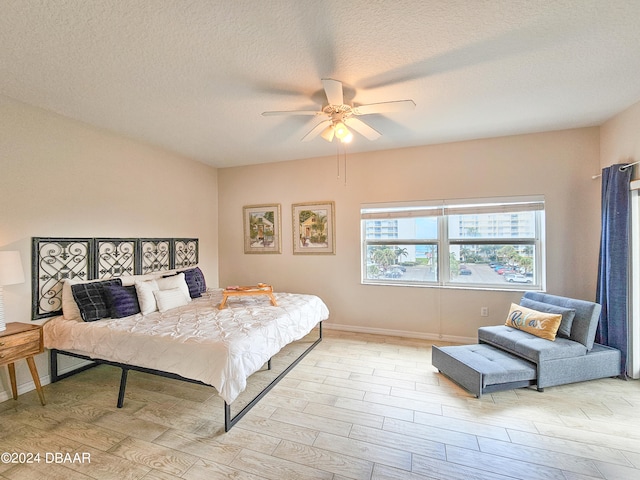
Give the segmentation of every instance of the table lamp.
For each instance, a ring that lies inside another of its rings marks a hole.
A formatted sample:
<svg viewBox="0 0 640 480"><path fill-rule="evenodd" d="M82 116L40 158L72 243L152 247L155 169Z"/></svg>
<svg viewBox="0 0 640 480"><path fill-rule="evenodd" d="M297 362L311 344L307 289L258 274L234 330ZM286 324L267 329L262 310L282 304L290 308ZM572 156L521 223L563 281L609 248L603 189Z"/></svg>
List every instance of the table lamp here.
<svg viewBox="0 0 640 480"><path fill-rule="evenodd" d="M25 282L20 255L19 251L0 251L0 331L4 331L6 328L4 312L3 286L22 283Z"/></svg>

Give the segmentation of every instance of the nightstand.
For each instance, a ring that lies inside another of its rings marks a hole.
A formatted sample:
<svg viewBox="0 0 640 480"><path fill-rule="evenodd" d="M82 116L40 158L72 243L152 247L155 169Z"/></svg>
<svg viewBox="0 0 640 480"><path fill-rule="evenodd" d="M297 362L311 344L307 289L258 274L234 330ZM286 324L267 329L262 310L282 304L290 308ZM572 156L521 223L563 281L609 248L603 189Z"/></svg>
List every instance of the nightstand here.
<svg viewBox="0 0 640 480"><path fill-rule="evenodd" d="M33 356L43 352L43 340L42 327L37 325L13 322L6 324L6 330L0 332L0 366L7 364L9 370L11 386L14 400L18 397L14 362L24 358L28 365L42 405L46 404Z"/></svg>

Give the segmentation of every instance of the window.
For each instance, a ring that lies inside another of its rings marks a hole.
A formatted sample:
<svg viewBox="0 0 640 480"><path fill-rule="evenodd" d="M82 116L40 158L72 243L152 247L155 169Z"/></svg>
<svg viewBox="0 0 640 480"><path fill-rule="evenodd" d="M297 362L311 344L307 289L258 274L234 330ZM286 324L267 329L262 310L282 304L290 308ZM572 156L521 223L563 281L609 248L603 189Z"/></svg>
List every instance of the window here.
<svg viewBox="0 0 640 480"><path fill-rule="evenodd" d="M432 285L485 288L540 289L544 284L543 256L544 202L542 197L521 197L508 199L456 200L432 202L365 205L361 208L362 236L362 283L375 284Z"/></svg>

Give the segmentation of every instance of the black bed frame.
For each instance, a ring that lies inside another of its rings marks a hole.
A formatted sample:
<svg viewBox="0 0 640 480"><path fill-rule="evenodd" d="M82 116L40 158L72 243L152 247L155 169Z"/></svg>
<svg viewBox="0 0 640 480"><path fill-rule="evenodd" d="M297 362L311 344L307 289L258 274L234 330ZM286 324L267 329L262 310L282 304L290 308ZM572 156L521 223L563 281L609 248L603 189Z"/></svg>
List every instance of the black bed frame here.
<svg viewBox="0 0 640 480"><path fill-rule="evenodd" d="M128 372L132 370L211 387L211 386L200 381L191 379L175 374L158 370L99 359L71 352L51 348L50 352L51 384L55 382L102 364L114 366L122 369L117 405L117 408L123 408ZM284 370L243 408L235 416L231 416L231 405L224 401L225 432L227 432L261 399L305 357L316 345L322 341L322 321L318 325L319 329L318 338ZM77 358L93 362L62 374L58 374L58 354ZM271 358L267 363L267 368L271 370Z"/></svg>

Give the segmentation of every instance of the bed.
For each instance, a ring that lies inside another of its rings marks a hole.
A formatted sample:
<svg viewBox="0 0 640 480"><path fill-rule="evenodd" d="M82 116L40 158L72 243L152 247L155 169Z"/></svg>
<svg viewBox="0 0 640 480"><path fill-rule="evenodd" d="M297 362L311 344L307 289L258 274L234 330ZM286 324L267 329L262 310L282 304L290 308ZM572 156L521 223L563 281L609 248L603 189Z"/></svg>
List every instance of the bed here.
<svg viewBox="0 0 640 480"><path fill-rule="evenodd" d="M167 373L215 387L227 407L245 390L248 377L260 369L285 346L306 336L317 326L319 330L318 341L321 341L321 322L328 318L328 309L317 296L285 293L274 293L279 306L273 307L266 297L234 297L224 310L219 310L218 305L222 299L222 290L208 290L203 296L183 306L161 313L157 311L146 315L138 314L123 318L84 322L55 317L44 324L44 343L53 355L65 354L118 366L125 372L130 369L159 374ZM225 431L229 430L242 416L230 418L225 407ZM52 374L56 381L64 377L57 374L57 361L52 357ZM126 377L125 373L117 405L122 406ZM316 346L314 342L306 352Z"/></svg>
<svg viewBox="0 0 640 480"><path fill-rule="evenodd" d="M225 431L229 431L255 404L322 340L322 322L328 318L329 312L322 300L313 294L273 293L278 304L274 307L266 296L241 296L230 298L225 309L218 308L223 296L221 289L207 289L201 272L197 267L184 270L154 272L150 280L150 274L126 276L95 282L73 280L68 277L61 279L59 289L61 310L43 325L45 347L50 350L52 383L98 364L107 364L122 368L117 407L123 406L128 372L133 370L213 386L224 401ZM317 338L239 412L232 417L230 406L247 387L247 379L266 365L270 368L271 358L288 345L310 335L316 329ZM110 308L111 317L104 319L104 312L90 319L86 316L79 293L99 289L103 297L106 290L113 306L122 304L110 295L135 287L138 313L124 316ZM58 371L58 355L71 356L92 362L62 374ZM147 310L144 291L150 283L156 284L154 310ZM180 298L194 296L175 305L160 302L168 293L176 297L184 287L188 288ZM82 314L81 318L67 310L71 298L76 300ZM185 281L195 271L199 272L199 282Z"/></svg>

